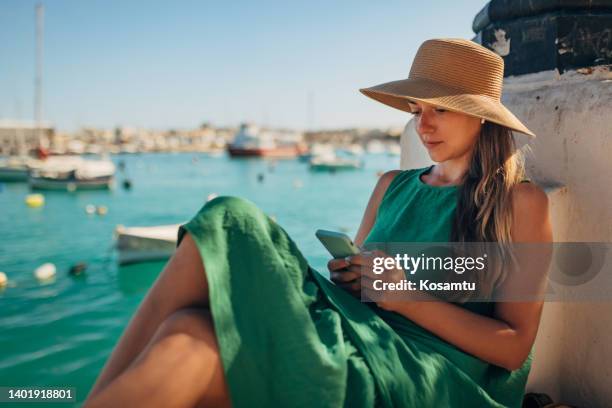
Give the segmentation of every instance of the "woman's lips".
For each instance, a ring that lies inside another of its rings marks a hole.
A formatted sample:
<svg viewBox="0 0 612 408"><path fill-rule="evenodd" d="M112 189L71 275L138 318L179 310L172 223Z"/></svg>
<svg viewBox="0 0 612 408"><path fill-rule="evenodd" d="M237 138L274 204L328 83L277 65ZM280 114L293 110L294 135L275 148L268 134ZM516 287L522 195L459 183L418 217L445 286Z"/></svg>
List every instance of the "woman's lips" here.
<svg viewBox="0 0 612 408"><path fill-rule="evenodd" d="M428 148L432 148L444 142L424 142L425 146Z"/></svg>

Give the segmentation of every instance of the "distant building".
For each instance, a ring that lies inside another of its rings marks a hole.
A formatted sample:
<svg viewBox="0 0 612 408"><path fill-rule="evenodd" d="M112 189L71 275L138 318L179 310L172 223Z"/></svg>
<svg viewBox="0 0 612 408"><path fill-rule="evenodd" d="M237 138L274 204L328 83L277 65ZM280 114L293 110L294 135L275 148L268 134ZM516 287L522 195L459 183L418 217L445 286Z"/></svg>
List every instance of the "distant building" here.
<svg viewBox="0 0 612 408"><path fill-rule="evenodd" d="M35 122L29 121L25 121L6 119L0 120L0 153L7 155L16 154L28 151L41 145L43 147L48 148L53 142L55 134L55 128L49 123L43 122L38 130Z"/></svg>

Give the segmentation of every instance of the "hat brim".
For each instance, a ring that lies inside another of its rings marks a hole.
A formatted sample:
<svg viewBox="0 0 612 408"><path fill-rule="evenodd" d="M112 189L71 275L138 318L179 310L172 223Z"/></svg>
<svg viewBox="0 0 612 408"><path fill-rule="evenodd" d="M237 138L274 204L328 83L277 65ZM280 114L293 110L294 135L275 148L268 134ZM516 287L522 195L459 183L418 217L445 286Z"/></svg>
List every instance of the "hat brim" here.
<svg viewBox="0 0 612 408"><path fill-rule="evenodd" d="M499 101L493 98L482 95L466 94L461 91L430 80L420 79L405 79L381 84L373 87L359 89L363 94L382 103L400 110L412 113L409 103L411 101L418 101L442 107L448 110L481 118L535 138L535 134L531 131L511 112Z"/></svg>

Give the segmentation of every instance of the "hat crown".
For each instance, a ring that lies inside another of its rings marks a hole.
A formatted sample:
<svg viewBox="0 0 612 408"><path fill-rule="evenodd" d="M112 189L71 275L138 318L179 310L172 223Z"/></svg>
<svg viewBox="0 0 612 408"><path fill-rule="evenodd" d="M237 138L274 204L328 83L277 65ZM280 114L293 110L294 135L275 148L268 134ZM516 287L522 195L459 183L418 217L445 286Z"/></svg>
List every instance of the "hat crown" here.
<svg viewBox="0 0 612 408"><path fill-rule="evenodd" d="M432 39L424 42L419 48L414 59L409 75L409 79L419 79L433 81L454 88L463 93L487 96L501 101L504 67L504 61L500 56L484 47L469 40L459 39Z"/></svg>

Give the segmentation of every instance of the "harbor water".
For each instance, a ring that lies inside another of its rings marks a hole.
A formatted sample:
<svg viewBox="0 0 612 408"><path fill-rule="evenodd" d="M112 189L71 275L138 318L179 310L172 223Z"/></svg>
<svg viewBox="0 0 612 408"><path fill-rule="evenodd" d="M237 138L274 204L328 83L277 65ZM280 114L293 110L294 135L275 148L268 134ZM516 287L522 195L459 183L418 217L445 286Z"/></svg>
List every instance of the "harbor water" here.
<svg viewBox="0 0 612 408"><path fill-rule="evenodd" d="M24 201L30 191L26 183L0 184L0 270L8 275L9 283L0 293L0 385L16 387L75 387L77 404L83 401L122 332L148 289L164 266L165 260L118 267L113 233L116 226L149 226L187 222L212 194L238 196L251 200L272 217L289 233L313 268L326 273L326 264L330 257L313 233L319 228L342 231L354 238L379 172L399 167L399 157L385 154L365 154L363 168L330 173L310 171L307 163L296 160L230 159L226 154L212 155L201 153L151 153L111 157L115 164L124 163L126 170L117 172L116 187L110 191L44 192L45 204L38 208L29 208ZM48 261L58 268L55 280L40 283L32 274L37 267ZM68 274L70 267L80 262L86 263L87 269L82 276L74 277ZM88 214L84 209L91 204L108 208L106 215ZM125 178L132 182L132 188L127 190L120 187Z"/></svg>

